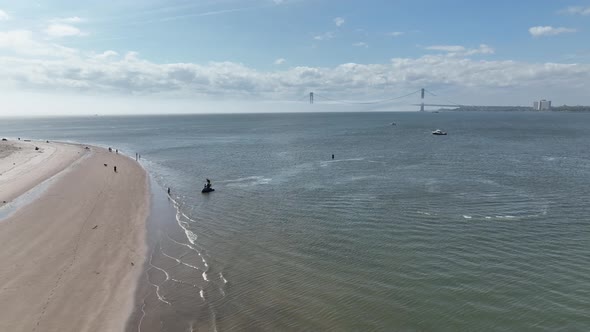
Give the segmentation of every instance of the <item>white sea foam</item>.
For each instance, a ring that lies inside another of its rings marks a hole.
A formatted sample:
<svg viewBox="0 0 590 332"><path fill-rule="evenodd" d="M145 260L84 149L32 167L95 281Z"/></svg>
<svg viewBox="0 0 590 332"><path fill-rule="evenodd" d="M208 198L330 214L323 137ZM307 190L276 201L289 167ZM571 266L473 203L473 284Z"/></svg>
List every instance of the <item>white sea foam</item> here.
<svg viewBox="0 0 590 332"><path fill-rule="evenodd" d="M209 280L207 276L207 273L205 272L202 273L203 280L208 282Z"/></svg>
<svg viewBox="0 0 590 332"><path fill-rule="evenodd" d="M498 219L514 219L518 217L511 215L510 215L499 215L495 217Z"/></svg>
<svg viewBox="0 0 590 332"><path fill-rule="evenodd" d="M196 223L197 221L187 216L185 213L181 212L181 215L188 220L192 222Z"/></svg>
<svg viewBox="0 0 590 332"><path fill-rule="evenodd" d="M203 301L205 301L204 292L203 288L202 290L201 288L199 292L201 298L202 298Z"/></svg>
<svg viewBox="0 0 590 332"><path fill-rule="evenodd" d="M200 251L194 247L188 244L179 242L173 239L167 234L167 238L171 241L179 245L184 246L194 251L201 256Z"/></svg>
<svg viewBox="0 0 590 332"><path fill-rule="evenodd" d="M196 234L189 230L185 228L185 233L188 239L191 244L195 245L197 238L198 238Z"/></svg>
<svg viewBox="0 0 590 332"><path fill-rule="evenodd" d="M468 219L472 219L472 216L467 215L463 215L463 218Z"/></svg>
<svg viewBox="0 0 590 332"><path fill-rule="evenodd" d="M221 271L219 274L220 279L224 282L222 283L226 284L227 282L227 281L224 277Z"/></svg>
<svg viewBox="0 0 590 332"><path fill-rule="evenodd" d="M241 182L257 180L263 178L263 176L248 176L250 177L245 177L234 179L224 180L216 181L219 183L228 183Z"/></svg>
<svg viewBox="0 0 590 332"><path fill-rule="evenodd" d="M171 305L171 303L167 301L164 297L164 296L160 295L160 284L158 284L152 283L149 279L149 275L147 279L151 285L155 287L156 291L156 295L158 299L162 302L166 304ZM170 280L170 277L168 273L163 269L156 266L152 263L153 256L155 249L154 247L154 251L153 251L151 256L150 257L149 263L151 267L156 269L164 273L166 277L166 279L163 283L166 281Z"/></svg>
<svg viewBox="0 0 590 332"><path fill-rule="evenodd" d="M198 238L197 234L196 234L187 228L185 224L181 219L180 216L182 216L194 222L194 220L193 220L187 216L182 212L181 212L179 207L176 207L177 211L176 217L177 223L184 231L187 238L191 244L195 245L196 242Z"/></svg>
<svg viewBox="0 0 590 332"><path fill-rule="evenodd" d="M194 266L183 261L175 257L171 256L167 254L162 250L161 252L164 256L174 260L178 263L185 266L189 267L196 270L200 270L198 267Z"/></svg>
<svg viewBox="0 0 590 332"><path fill-rule="evenodd" d="M142 315L138 323L138 332L141 332L141 325L143 320L146 315L145 308L146 302L145 304L145 299L144 297L143 303L141 309Z"/></svg>
<svg viewBox="0 0 590 332"><path fill-rule="evenodd" d="M166 278L165 282L166 281L170 279L170 277L167 271L154 265L152 261L153 257L153 252L152 255L150 258L150 259L149 263L151 267L156 269L164 273ZM155 248L154 249L155 251Z"/></svg>
<svg viewBox="0 0 590 332"><path fill-rule="evenodd" d="M268 178L263 176L249 176L251 177L247 177L230 180L220 181L216 181L222 183L227 183L228 188L229 187L246 187L260 185L269 184L272 180L272 178Z"/></svg>
<svg viewBox="0 0 590 332"><path fill-rule="evenodd" d="M213 332L217 332L216 317L214 310L209 306L209 307L211 314L211 319L213 326Z"/></svg>
<svg viewBox="0 0 590 332"><path fill-rule="evenodd" d="M192 284L188 282L176 279L169 279L172 281L179 284L186 285L196 288L199 288L199 286Z"/></svg>

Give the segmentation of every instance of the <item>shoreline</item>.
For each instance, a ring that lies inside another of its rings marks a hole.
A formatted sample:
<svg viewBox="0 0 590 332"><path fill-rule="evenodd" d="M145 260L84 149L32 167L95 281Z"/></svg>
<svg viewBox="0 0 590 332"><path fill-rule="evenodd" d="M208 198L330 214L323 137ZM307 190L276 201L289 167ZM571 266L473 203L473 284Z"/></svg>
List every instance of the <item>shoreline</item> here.
<svg viewBox="0 0 590 332"><path fill-rule="evenodd" d="M177 213L176 207L171 204L171 198L154 178L149 177L150 187L150 213L146 221L146 233L145 237L146 245L146 256L142 266L141 274L138 279L133 297L134 305L127 321L125 331L137 331L142 332L159 331L159 325L157 321L151 321L152 324L144 324L144 321L150 321L147 316L148 312L154 310L153 306L154 296L158 298L156 286L160 287L162 284L157 284L150 281L150 271L155 268L152 264L153 254L159 243L159 238L164 231L165 233L168 226L176 224L174 217Z"/></svg>
<svg viewBox="0 0 590 332"><path fill-rule="evenodd" d="M2 141L0 147L0 202L7 201L1 208L7 209L11 203L32 192L40 191L0 220L0 241L4 248L0 255L0 330L61 331L123 331L135 308L135 294L147 255L147 219L150 214L150 185L148 172L132 158L98 147L63 143L55 143ZM38 146L45 150L23 153L25 143ZM19 149L13 149L7 154L2 145L15 144ZM46 188L36 190L46 182Z"/></svg>

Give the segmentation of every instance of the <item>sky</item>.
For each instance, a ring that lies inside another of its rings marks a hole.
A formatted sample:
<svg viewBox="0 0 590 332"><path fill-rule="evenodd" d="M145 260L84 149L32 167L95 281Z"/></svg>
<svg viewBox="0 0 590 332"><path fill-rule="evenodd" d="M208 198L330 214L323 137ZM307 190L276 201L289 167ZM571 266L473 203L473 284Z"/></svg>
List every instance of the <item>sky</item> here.
<svg viewBox="0 0 590 332"><path fill-rule="evenodd" d="M534 100L551 99L554 105L590 105L590 0L524 0L520 1L426 0L340 0L198 0L120 0L111 2L102 0L12 1L0 0L0 115L22 115L271 112L418 110L419 94L390 100L425 88L437 95L427 94L426 103L476 105L532 105ZM314 92L316 103L310 106L307 101L309 92Z"/></svg>

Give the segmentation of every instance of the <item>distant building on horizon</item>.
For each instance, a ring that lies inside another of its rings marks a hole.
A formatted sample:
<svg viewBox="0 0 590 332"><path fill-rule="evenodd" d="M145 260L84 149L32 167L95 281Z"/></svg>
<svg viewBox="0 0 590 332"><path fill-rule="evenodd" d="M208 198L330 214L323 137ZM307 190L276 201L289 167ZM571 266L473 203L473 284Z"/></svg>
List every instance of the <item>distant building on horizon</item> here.
<svg viewBox="0 0 590 332"><path fill-rule="evenodd" d="M533 105L533 109L541 111L544 110L550 110L551 108L551 103L550 99L549 101L543 99L543 100L538 101L534 101Z"/></svg>

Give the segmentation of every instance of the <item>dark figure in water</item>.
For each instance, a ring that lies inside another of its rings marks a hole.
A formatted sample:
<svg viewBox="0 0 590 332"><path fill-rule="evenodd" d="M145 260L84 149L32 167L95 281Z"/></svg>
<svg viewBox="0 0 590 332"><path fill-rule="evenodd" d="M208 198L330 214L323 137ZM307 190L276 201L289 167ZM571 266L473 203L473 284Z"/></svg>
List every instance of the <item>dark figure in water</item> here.
<svg viewBox="0 0 590 332"><path fill-rule="evenodd" d="M169 196L171 192L171 191L170 187L168 187L167 192Z"/></svg>
<svg viewBox="0 0 590 332"><path fill-rule="evenodd" d="M208 179L206 179L206 183L207 182L205 186L205 188L210 189L211 187L211 181Z"/></svg>
<svg viewBox="0 0 590 332"><path fill-rule="evenodd" d="M334 156L335 157L333 153L332 155L332 160L334 160Z"/></svg>
<svg viewBox="0 0 590 332"><path fill-rule="evenodd" d="M114 172L117 173L117 168L118 167L114 166Z"/></svg>

